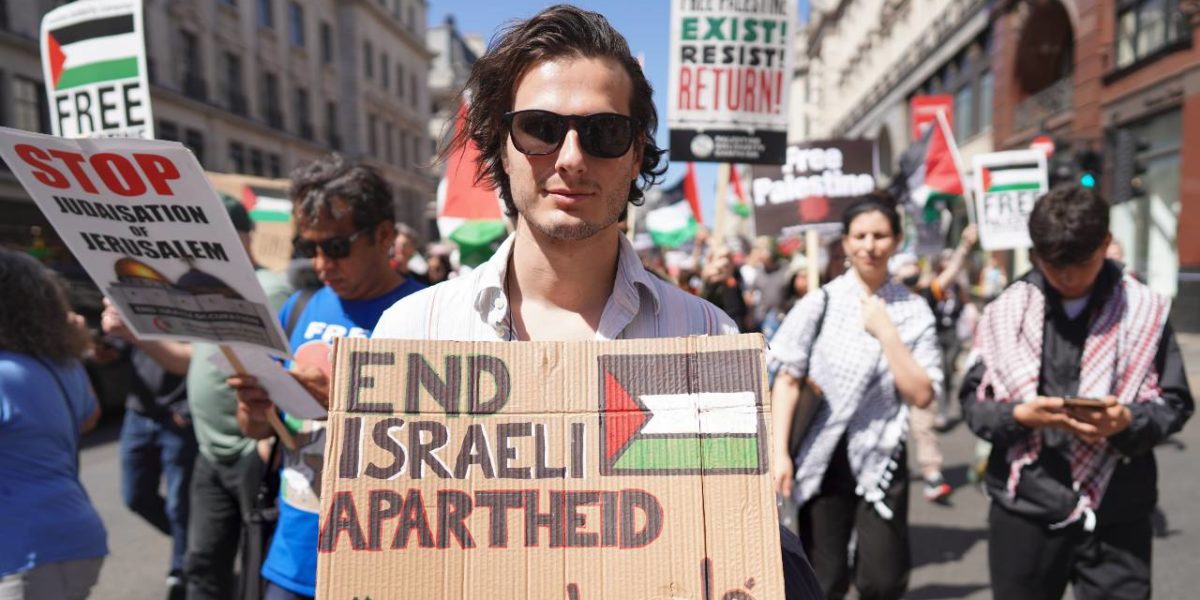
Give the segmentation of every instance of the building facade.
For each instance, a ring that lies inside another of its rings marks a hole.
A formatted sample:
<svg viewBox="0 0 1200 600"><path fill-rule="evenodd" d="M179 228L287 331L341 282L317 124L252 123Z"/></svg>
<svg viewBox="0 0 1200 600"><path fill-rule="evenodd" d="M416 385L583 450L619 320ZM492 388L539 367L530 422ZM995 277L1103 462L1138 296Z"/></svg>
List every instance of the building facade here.
<svg viewBox="0 0 1200 600"><path fill-rule="evenodd" d="M1155 290L1174 299L1172 314L1177 329L1200 332L1200 238L1186 233L1200 230L1200 49L1194 48L1198 3L1175 0L1031 0L998 2L993 17L996 39L991 58L995 73L995 145L1000 149L1027 147L1034 136L1048 133L1058 141L1056 153L1067 152L1070 159L1091 152L1099 154L1097 180L1101 189L1112 202L1112 233L1122 244L1127 264Z"/></svg>
<svg viewBox="0 0 1200 600"><path fill-rule="evenodd" d="M874 139L877 143L880 172L885 179L892 175L901 152L913 141L910 126L910 100L916 94L947 94L954 97L953 128L966 164L975 153L992 151L991 69L988 59L991 42L988 3L983 0L827 0L813 3L808 26L800 36L806 56L796 63L803 66L795 85L803 86L800 97L808 99L808 107L793 110L803 112L806 122L791 123L790 129L806 132L806 139L845 137Z"/></svg>
<svg viewBox="0 0 1200 600"><path fill-rule="evenodd" d="M285 178L297 164L333 151L377 167L394 187L397 221L420 224L434 196L435 179L429 173L431 145L426 126L431 112L427 81L431 56L425 46L426 0L240 0L184 1L146 0L143 11L156 138L180 141L190 148L207 171ZM50 132L37 38L42 15L63 2L50 0L0 0L0 122L7 127ZM34 240L38 235L51 237L41 216L10 173L0 173L0 243L23 246L55 240Z"/></svg>

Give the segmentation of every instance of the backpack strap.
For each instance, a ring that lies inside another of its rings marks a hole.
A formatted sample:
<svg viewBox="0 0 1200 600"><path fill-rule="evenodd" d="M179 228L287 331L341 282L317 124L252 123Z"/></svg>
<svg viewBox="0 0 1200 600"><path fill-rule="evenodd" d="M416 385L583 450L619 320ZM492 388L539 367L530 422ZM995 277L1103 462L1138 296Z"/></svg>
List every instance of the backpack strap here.
<svg viewBox="0 0 1200 600"><path fill-rule="evenodd" d="M306 288L301 290L289 314L285 329L286 334L289 340L308 302L318 290L313 288Z"/></svg>

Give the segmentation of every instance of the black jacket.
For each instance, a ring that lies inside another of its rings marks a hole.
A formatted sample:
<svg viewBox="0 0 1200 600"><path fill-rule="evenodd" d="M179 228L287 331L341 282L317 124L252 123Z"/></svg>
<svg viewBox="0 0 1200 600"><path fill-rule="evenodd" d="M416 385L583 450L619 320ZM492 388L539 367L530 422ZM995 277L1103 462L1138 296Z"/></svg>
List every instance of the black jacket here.
<svg viewBox="0 0 1200 600"><path fill-rule="evenodd" d="M1016 422L1013 416L1014 403L978 402L976 393L985 369L979 362L965 373L960 394L964 417L973 433L993 443L984 483L992 500L1006 510L1048 523L1061 521L1071 513L1078 500L1071 487L1068 433L1048 429L1036 432ZM1112 477L1096 514L1100 524L1132 521L1147 516L1157 504L1157 470L1152 448L1180 429L1194 411L1194 404L1173 330L1168 322L1160 340L1154 364L1162 391L1161 402L1140 403L1128 406L1132 416L1130 427L1107 440L1123 455ZM1085 310L1073 320L1064 313L1060 297L1036 269L1022 279L1045 292L1047 310L1038 394L1046 396L1068 396L1077 394L1081 358L1090 318L1110 297L1121 276L1120 268L1108 261L1102 269ZM1010 468L1007 456L1010 445L1033 433L1043 435L1043 450L1036 461L1024 469L1015 499L1009 497L1006 486Z"/></svg>

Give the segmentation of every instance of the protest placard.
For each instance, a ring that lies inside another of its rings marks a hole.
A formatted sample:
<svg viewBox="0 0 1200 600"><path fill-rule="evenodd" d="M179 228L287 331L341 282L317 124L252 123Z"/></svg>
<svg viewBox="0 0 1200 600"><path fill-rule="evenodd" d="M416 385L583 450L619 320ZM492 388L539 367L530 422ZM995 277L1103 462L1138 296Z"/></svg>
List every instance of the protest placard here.
<svg viewBox="0 0 1200 600"><path fill-rule="evenodd" d="M793 41L795 30L795 3L784 0L759 0L752 2L725 0L672 0L668 122L670 133L670 160L732 163L783 164L787 139L788 101L793 69Z"/></svg>
<svg viewBox="0 0 1200 600"><path fill-rule="evenodd" d="M784 597L777 517L767 461L770 417L760 335L746 335L604 342L449 342L337 339L321 504L317 596L324 598L556 598L582 600L605 598L775 599Z"/></svg>
<svg viewBox="0 0 1200 600"><path fill-rule="evenodd" d="M111 298L132 330L141 338L250 344L284 356L289 354L283 332L255 276L250 260L225 210L194 156L179 143L129 139L65 139L0 127L0 155L100 290Z"/></svg>
<svg viewBox="0 0 1200 600"><path fill-rule="evenodd" d="M987 251L1026 248L1033 246L1028 231L1028 219L1035 203L1048 189L1046 154L1035 150L1019 150L976 155L974 161L975 214L982 248Z"/></svg>
<svg viewBox="0 0 1200 600"><path fill-rule="evenodd" d="M813 229L826 231L839 230L842 215L855 198L876 189L876 162L874 141L855 139L834 139L797 144L787 147L786 163L779 167L753 166L750 187L756 230L759 235L782 236Z"/></svg>
<svg viewBox="0 0 1200 600"><path fill-rule="evenodd" d="M61 6L47 13L42 20L39 41L52 130L55 135L69 138L98 137L154 138L143 29L142 0L82 0Z"/></svg>

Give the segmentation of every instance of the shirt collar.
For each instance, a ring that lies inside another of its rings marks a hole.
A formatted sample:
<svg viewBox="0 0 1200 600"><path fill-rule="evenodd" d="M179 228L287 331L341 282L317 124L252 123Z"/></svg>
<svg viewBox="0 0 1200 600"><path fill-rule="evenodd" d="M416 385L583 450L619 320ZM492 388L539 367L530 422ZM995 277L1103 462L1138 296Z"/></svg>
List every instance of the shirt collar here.
<svg viewBox="0 0 1200 600"><path fill-rule="evenodd" d="M505 328L502 337L507 337L508 300L504 287L508 266L516 236L513 232L504 241L489 260L478 268L478 285L474 305L481 318L499 332ZM660 309L661 301L654 277L645 269L630 241L623 234L619 239L618 266L612 294L609 304L613 302L629 313L631 319L641 309L641 296L639 288L646 290L653 303L653 311L657 315Z"/></svg>

